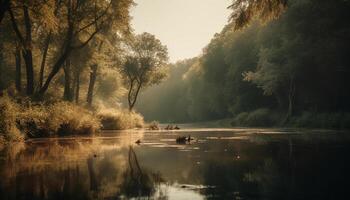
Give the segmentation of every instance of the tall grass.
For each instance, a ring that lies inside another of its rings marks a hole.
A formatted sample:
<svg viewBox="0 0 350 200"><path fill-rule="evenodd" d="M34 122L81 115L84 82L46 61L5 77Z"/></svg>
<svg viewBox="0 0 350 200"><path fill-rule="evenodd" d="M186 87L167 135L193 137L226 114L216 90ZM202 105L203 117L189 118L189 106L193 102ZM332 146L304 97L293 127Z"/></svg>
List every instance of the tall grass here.
<svg viewBox="0 0 350 200"><path fill-rule="evenodd" d="M101 125L99 119L93 115L93 113L82 107L66 102L57 102L46 105L47 104L34 104L29 101L22 101L21 103L17 103L8 97L0 97L0 139L8 141L23 140L23 138L42 137L48 137L58 135L83 134L92 134L98 131Z"/></svg>
<svg viewBox="0 0 350 200"><path fill-rule="evenodd" d="M5 96L0 98L0 145L5 143L9 141L19 141L23 140L25 134L21 134L20 130L18 129L16 120L18 119L18 114L20 111L20 107L15 103L14 103L9 97Z"/></svg>
<svg viewBox="0 0 350 200"><path fill-rule="evenodd" d="M116 109L105 109L98 111L98 116L101 121L103 130L121 130L137 128L143 128L144 126L144 120L142 116L140 114L133 111L129 112L129 110L123 109L118 110Z"/></svg>

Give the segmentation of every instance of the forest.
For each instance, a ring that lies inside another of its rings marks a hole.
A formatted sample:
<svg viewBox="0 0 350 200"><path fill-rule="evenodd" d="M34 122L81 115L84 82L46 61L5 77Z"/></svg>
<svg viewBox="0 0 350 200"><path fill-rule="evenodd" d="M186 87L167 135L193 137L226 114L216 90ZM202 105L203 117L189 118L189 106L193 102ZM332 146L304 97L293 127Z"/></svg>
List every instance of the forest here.
<svg viewBox="0 0 350 200"><path fill-rule="evenodd" d="M276 200L287 199L310 200L349 199L350 153L350 0L0 0L0 200L109 200L113 199L196 200L233 199Z"/></svg>
<svg viewBox="0 0 350 200"><path fill-rule="evenodd" d="M61 136L73 134L91 134L96 133L103 129L127 129L144 126L144 118L133 109L141 88L156 84L165 78L168 60L168 54L167 47L160 42L155 36L149 33L135 34L130 24L130 9L136 5L132 0L107 1L103 0L90 1L72 0L53 0L21 1L1 0L0 45L0 142L17 141L29 138Z"/></svg>
<svg viewBox="0 0 350 200"><path fill-rule="evenodd" d="M278 126L328 128L349 128L350 120L349 60L347 57L350 50L349 2L342 0L294 0L288 2L288 8L278 17L268 21L251 18L249 24L237 30L237 21L230 22L220 33L216 34L209 44L203 49L203 53L197 57L171 64L169 78L160 85L147 89L141 96L137 107L147 120L151 119L171 123L181 123L217 120L230 118L233 126Z"/></svg>
<svg viewBox="0 0 350 200"><path fill-rule="evenodd" d="M131 0L107 1L103 0L86 1L82 0L1 0L0 25L0 140L7 141L36 137L46 137L71 134L89 134L97 132L101 129L125 129L145 127L145 122L158 121L162 123L185 123L229 119L232 126L283 127L349 128L350 121L349 62L347 55L350 49L349 2L344 0L315 0L235 1L227 8L233 11L227 24L221 32L216 34L200 55L196 57L170 64L167 47L151 33L135 34L130 23L131 18L130 9L137 5Z"/></svg>

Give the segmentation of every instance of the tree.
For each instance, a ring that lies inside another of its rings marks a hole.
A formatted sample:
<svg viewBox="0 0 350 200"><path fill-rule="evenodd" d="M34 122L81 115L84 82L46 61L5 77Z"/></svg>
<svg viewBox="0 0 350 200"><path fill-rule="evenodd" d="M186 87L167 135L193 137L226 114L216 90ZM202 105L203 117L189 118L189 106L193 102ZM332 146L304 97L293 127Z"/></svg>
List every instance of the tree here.
<svg viewBox="0 0 350 200"><path fill-rule="evenodd" d="M44 94L47 90L52 80L60 70L67 58L71 55L72 51L80 49L86 46L102 29L106 27L108 21L113 22L113 15L119 15L112 12L120 13L120 9L125 9L124 7L120 8L118 3L113 3L113 1L98 1L90 2L86 1L82 2L78 1L68 0L65 5L66 13L65 17L66 17L65 23L67 27L64 39L61 47L62 51L53 66L52 69L43 85L38 92L40 95ZM126 8L128 9L128 5Z"/></svg>
<svg viewBox="0 0 350 200"><path fill-rule="evenodd" d="M232 13L230 18L235 24L234 28L237 30L242 28L249 24L256 16L263 21L267 21L271 19L279 17L285 9L287 5L288 0L233 0L232 4L228 8L232 9Z"/></svg>
<svg viewBox="0 0 350 200"><path fill-rule="evenodd" d="M22 56L23 56L26 68L27 82L27 95L32 95L34 92L34 71L33 64L32 45L33 47L32 40L32 21L29 12L29 6L30 6L28 2L21 2L23 3L19 5L22 9L24 24L25 35L22 34L18 25L13 9L13 5L8 6L8 10L10 15L13 28L14 31L22 48Z"/></svg>
<svg viewBox="0 0 350 200"><path fill-rule="evenodd" d="M128 54L123 65L121 69L122 74L126 77L126 82L128 90L128 98L129 110L132 110L136 102L139 93L141 89L155 84L159 84L166 76L166 67L168 60L168 56L167 47L161 44L159 40L155 38L155 36L148 33L144 33L139 35L138 35L128 44L129 50Z"/></svg>

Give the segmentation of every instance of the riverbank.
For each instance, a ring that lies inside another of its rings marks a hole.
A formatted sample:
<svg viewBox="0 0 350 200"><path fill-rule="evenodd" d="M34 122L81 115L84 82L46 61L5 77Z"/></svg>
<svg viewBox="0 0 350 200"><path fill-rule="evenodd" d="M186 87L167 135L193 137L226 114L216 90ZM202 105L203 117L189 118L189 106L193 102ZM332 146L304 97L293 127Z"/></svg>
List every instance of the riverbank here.
<svg viewBox="0 0 350 200"><path fill-rule="evenodd" d="M195 128L221 128L244 127L252 127L275 128L299 128L322 129L345 130L350 129L350 113L318 113L305 111L291 116L287 121L285 113L275 111L268 109L263 108L250 112L243 112L234 116L235 117L216 120L189 123L184 124L178 123L170 123L173 124L180 124L180 128L184 128L188 127ZM163 124L167 124L165 121Z"/></svg>
<svg viewBox="0 0 350 200"><path fill-rule="evenodd" d="M22 141L28 138L41 138L62 136L71 135L92 135L97 133L101 130L120 130L138 127L139 128L143 127L144 122L143 118L140 114L123 110L110 109L108 112L101 109L90 109L68 102L63 101L49 102L33 102L27 99L14 99L6 96L0 98L0 143L15 142Z"/></svg>

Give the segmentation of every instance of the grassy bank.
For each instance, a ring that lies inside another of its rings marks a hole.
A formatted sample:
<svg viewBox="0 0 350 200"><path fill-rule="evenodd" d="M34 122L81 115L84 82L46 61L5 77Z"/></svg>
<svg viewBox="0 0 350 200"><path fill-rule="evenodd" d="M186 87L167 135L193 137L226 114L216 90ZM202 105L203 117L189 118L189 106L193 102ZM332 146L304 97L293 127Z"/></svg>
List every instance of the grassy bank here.
<svg viewBox="0 0 350 200"><path fill-rule="evenodd" d="M47 103L35 103L25 99L13 99L5 96L0 98L0 145L9 142L22 141L27 138L32 138L51 137L71 135L91 135L97 133L102 129L115 130L128 129L137 127L139 128L143 127L143 117L137 113L124 110L115 110L107 112L103 112L99 111L93 112L81 106L76 105L72 103L62 101Z"/></svg>

